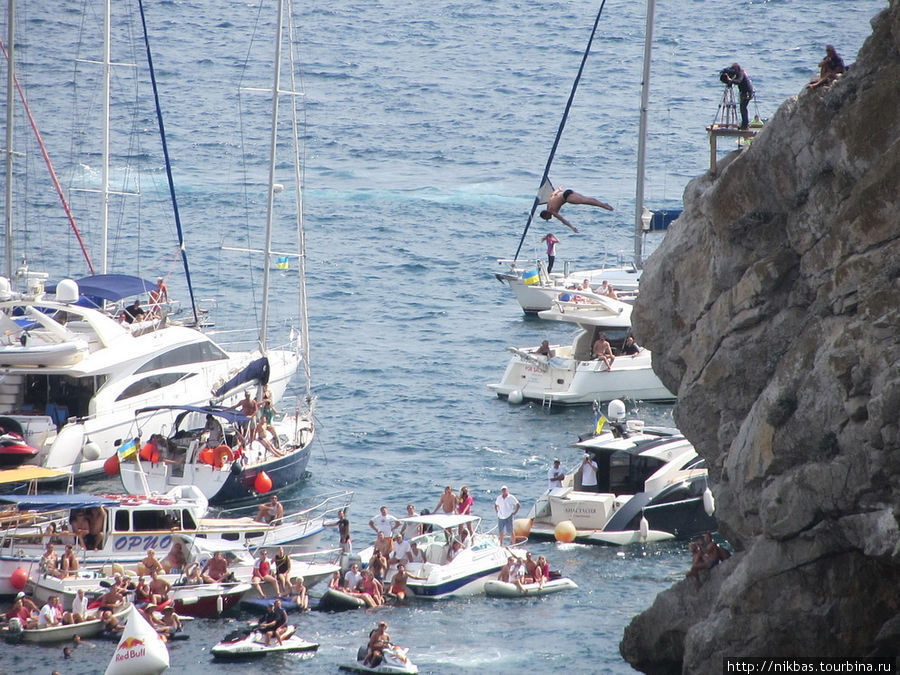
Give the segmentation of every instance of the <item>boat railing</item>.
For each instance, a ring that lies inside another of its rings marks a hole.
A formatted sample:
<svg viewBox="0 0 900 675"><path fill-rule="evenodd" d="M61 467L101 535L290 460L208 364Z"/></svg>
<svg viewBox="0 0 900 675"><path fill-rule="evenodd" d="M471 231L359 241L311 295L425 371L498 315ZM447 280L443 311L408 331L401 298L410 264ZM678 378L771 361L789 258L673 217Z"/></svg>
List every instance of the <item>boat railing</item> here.
<svg viewBox="0 0 900 675"><path fill-rule="evenodd" d="M285 514L281 519L282 523L297 521L319 519L331 514L336 514L339 510L346 509L352 501L354 493L350 491L342 491L333 493L324 493L311 498L300 498L284 500L280 503L286 508L291 504L315 502L315 505ZM246 514L251 507L243 506L218 511L218 515L222 517L235 517Z"/></svg>

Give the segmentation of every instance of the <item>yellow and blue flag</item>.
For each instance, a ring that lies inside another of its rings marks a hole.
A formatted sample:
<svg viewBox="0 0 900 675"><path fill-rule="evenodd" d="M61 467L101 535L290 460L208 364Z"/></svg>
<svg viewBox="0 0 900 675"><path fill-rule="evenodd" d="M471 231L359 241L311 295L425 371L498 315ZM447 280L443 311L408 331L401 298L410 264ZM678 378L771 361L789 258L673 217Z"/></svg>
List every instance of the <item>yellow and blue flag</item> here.
<svg viewBox="0 0 900 675"><path fill-rule="evenodd" d="M595 425L594 434L597 435L601 434L604 426L607 420L601 413L598 417Z"/></svg>
<svg viewBox="0 0 900 675"><path fill-rule="evenodd" d="M522 277L523 281L526 285L534 285L539 283L539 269L533 269L529 271L524 272Z"/></svg>
<svg viewBox="0 0 900 675"><path fill-rule="evenodd" d="M289 256L281 256L276 259L275 264L276 269L282 270L286 270L290 268Z"/></svg>
<svg viewBox="0 0 900 675"><path fill-rule="evenodd" d="M138 449L138 439L134 438L127 441L118 447L117 451L120 461L127 459L135 455Z"/></svg>

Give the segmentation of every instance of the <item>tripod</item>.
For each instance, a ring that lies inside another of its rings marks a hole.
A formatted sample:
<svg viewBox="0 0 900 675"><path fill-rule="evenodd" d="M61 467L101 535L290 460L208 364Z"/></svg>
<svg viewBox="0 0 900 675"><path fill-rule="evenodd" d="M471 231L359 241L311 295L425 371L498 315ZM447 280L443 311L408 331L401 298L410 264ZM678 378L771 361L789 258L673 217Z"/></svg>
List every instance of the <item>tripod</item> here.
<svg viewBox="0 0 900 675"><path fill-rule="evenodd" d="M733 87L730 85L726 85L720 102L714 122L714 126L729 128L738 128L740 124L740 120L735 99Z"/></svg>

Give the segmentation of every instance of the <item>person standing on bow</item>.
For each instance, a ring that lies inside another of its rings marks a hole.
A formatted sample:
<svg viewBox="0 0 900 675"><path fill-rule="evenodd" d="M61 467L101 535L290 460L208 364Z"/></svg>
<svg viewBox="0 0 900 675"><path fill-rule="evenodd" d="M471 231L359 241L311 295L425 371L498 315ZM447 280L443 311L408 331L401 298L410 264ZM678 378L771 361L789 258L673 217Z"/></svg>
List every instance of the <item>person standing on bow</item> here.
<svg viewBox="0 0 900 675"><path fill-rule="evenodd" d="M541 242L546 242L547 248L547 256L548 260L547 273L549 274L552 270L555 261L556 249L556 245L560 242L553 233L547 233L541 240Z"/></svg>

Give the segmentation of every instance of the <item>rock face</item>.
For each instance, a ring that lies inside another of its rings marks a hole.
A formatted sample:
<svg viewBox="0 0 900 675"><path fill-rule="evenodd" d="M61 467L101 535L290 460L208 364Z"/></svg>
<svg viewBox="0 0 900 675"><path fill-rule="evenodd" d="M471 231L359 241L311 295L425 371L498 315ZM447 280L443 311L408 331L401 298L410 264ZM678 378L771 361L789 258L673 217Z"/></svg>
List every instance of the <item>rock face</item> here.
<svg viewBox="0 0 900 675"><path fill-rule="evenodd" d="M894 0L872 21L873 31L849 71L828 89L806 90L783 104L749 148L720 162L718 174L697 178L685 188L684 212L646 265L634 318L635 333L654 353L654 369L677 396L676 422L707 460L714 483L720 527L737 554L711 571L700 591L685 581L665 592L626 629L620 651L631 664L647 672L722 673L723 656L896 656L900 648L900 291L900 0Z"/></svg>

